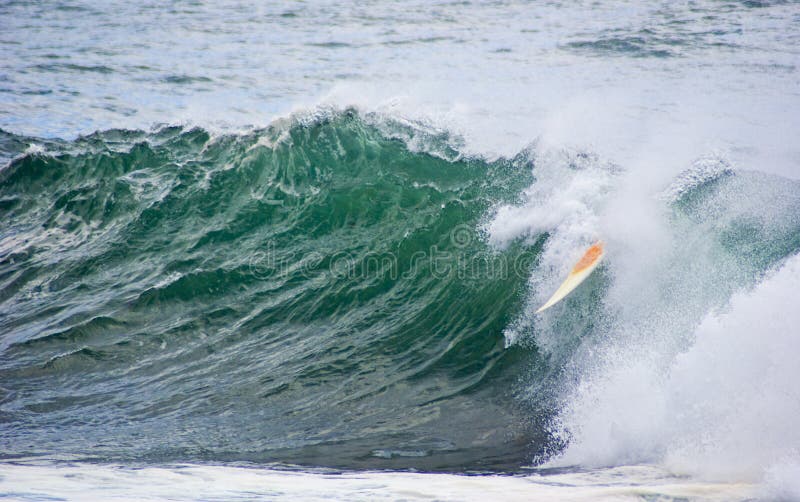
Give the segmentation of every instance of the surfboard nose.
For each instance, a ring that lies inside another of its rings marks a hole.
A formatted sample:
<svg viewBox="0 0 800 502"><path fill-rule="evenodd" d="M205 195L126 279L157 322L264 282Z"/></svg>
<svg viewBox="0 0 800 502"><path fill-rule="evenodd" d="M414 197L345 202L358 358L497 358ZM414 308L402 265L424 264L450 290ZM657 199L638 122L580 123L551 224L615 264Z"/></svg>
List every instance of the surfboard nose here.
<svg viewBox="0 0 800 502"><path fill-rule="evenodd" d="M598 265L604 256L604 243L601 241L597 241L586 250L583 255L573 267L571 271L565 280L548 300L535 312L538 314L554 305L565 297L584 281Z"/></svg>

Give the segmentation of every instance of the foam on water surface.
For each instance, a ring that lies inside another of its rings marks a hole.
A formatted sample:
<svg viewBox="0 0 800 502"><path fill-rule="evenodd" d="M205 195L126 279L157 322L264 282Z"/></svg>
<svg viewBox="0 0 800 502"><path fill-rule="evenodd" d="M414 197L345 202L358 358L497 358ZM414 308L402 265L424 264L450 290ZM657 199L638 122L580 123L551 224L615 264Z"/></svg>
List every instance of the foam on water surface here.
<svg viewBox="0 0 800 502"><path fill-rule="evenodd" d="M363 501L386 500L409 500L475 501L494 500L522 501L553 500L575 501L676 500L724 501L749 500L759 491L748 483L710 483L675 477L656 467L636 466L557 474L516 476L431 474L394 472L310 472L226 466L182 465L133 468L113 465L96 466L0 464L0 500L41 500L45 499L94 501L109 500L259 500L282 499Z"/></svg>

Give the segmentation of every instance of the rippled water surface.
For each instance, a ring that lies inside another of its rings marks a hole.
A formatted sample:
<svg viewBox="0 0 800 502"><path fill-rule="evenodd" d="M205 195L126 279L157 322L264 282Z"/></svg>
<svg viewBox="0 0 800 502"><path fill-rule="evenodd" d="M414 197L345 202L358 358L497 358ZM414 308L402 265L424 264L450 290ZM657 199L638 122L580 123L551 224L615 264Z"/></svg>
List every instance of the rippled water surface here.
<svg viewBox="0 0 800 502"><path fill-rule="evenodd" d="M690 474L688 497L706 480L724 481L714 493L746 498L754 493L796 494L798 406L794 296L800 247L800 5L796 2L290 2L4 2L0 11L0 457L31 468L0 471L56 479L91 460L126 474L131 466L165 466L167 478L183 463L341 468L520 473L534 466L585 482L598 466L657 465L658 476L644 481L622 468L623 485L670 483ZM599 238L607 243L604 264L566 300L541 315L534 314L586 247ZM749 492L755 482L773 491Z"/></svg>

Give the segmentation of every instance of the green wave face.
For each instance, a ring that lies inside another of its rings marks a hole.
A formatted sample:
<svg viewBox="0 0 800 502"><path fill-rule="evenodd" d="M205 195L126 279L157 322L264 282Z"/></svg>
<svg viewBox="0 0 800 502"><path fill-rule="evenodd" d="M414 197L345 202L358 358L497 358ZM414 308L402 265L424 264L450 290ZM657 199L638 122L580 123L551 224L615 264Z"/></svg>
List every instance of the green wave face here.
<svg viewBox="0 0 800 502"><path fill-rule="evenodd" d="M2 133L0 151L11 162L0 173L0 327L2 331L3 449L25 455L62 453L102 459L197 459L273 461L332 466L442 469L497 468L521 464L540 441L526 411L512 396L527 350L504 350L502 331L518 309L537 246L515 246L504 252L491 251L477 232L481 219L496 202L511 202L532 180L526 157L490 163L458 156L443 135L428 134L387 121L379 127L350 111L303 122L291 121L246 134L213 137L202 129L166 128L151 134L135 131L107 131L69 142L35 140ZM440 154L411 152L405 144L413 134ZM24 151L34 141L44 151Z"/></svg>
<svg viewBox="0 0 800 502"><path fill-rule="evenodd" d="M637 257L619 244L591 279L543 317L529 315L545 295L540 278L552 276L553 250L565 231L533 232L498 251L479 233L502 207L548 204L535 199L537 186L548 186L548 165L532 151L492 162L460 155L456 141L444 133L377 116L344 111L278 122L263 130L215 136L204 130L167 127L154 132L110 130L69 142L22 137L0 131L0 302L0 448L5 458L36 455L119 461L251 461L339 467L444 470L510 470L546 459L569 443L570 433L557 416L604 346L642 342L668 362L688 346L695 326L710 309L723 308L733 293L756 284L770 269L800 248L800 184L781 178L715 166L687 173L663 203L664 225L676 245L660 251L655 266L640 267L647 279L627 294L620 277L630 280ZM593 156L564 157L553 186L568 185L572 176L588 178ZM507 346L512 331L522 337Z"/></svg>

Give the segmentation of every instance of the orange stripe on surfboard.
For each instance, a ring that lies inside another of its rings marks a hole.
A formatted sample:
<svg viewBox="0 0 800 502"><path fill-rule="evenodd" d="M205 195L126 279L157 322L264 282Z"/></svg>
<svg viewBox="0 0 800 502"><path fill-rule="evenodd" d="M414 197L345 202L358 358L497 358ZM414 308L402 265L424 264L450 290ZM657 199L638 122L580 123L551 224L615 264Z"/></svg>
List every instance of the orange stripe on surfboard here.
<svg viewBox="0 0 800 502"><path fill-rule="evenodd" d="M602 241L598 241L587 249L585 253L574 266L565 280L553 294L548 301L537 310L538 313L554 305L566 296L586 279L597 266L604 255L604 246Z"/></svg>
<svg viewBox="0 0 800 502"><path fill-rule="evenodd" d="M598 241L589 248L587 250L579 261L575 265L570 274L575 274L585 269L593 264L602 257L604 250L602 241Z"/></svg>

